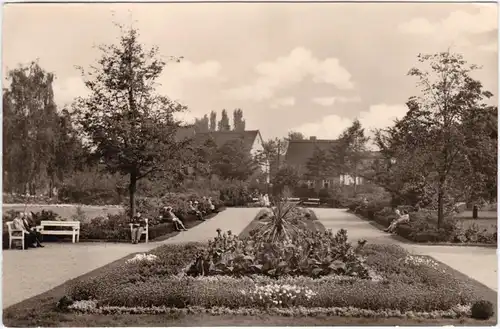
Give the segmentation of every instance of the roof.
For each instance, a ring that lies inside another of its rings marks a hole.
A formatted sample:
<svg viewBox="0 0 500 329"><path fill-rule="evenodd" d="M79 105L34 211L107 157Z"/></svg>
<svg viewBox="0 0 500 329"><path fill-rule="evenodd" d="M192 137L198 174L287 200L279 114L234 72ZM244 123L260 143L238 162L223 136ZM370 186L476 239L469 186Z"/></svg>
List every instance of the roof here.
<svg viewBox="0 0 500 329"><path fill-rule="evenodd" d="M286 163L295 166L306 166L308 161L313 155L316 146L317 147L322 150L328 151L337 141L335 140L324 140L320 139L312 140L289 140L287 151L285 158Z"/></svg>
<svg viewBox="0 0 500 329"><path fill-rule="evenodd" d="M176 135L176 139L179 141L194 137L195 133L195 128L192 126L188 126L184 127L181 127L177 129Z"/></svg>
<svg viewBox="0 0 500 329"><path fill-rule="evenodd" d="M315 139L317 140L307 139L305 140L289 140L289 144L285 158L286 163L292 165L292 166L305 167L308 161L313 155L315 148L317 147L321 150L328 151L333 146L337 143L337 140ZM380 153L375 151L366 151L366 159L371 160L380 157Z"/></svg>
<svg viewBox="0 0 500 329"><path fill-rule="evenodd" d="M246 150L250 151L257 137L260 136L260 132L257 130L250 130L246 131L232 131L224 132L216 131L210 132L196 133L195 140L199 142L205 142L208 138L212 138L217 146L218 147L222 146L228 142L237 139L242 139Z"/></svg>

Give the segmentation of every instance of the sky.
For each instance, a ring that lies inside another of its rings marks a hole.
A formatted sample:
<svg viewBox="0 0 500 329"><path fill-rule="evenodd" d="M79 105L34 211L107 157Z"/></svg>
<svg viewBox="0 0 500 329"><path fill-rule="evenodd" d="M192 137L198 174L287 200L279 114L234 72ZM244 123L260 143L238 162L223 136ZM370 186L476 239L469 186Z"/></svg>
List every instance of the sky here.
<svg viewBox="0 0 500 329"><path fill-rule="evenodd" d="M7 70L37 59L43 68L55 74L54 95L60 108L70 104L75 97L87 95L87 91L75 66L87 68L99 59L100 54L96 46L117 42L119 33L113 21L139 28L141 42L147 47L158 46L162 57L183 56L181 63L168 63L159 81L158 92L185 104L190 110L182 116L188 122L213 110L219 112L224 108L231 113L236 107L243 110L247 129L259 129L264 139L286 136L289 131L299 131L305 135L326 139L334 139L357 118L368 131L389 126L397 118L401 118L407 111L405 104L409 97L420 94L415 79L406 74L417 63L417 54L451 50L461 53L469 63L481 65L483 69L473 74L489 91L498 94L498 13L496 4L416 3L255 3L108 4L4 4L2 52L4 79Z"/></svg>

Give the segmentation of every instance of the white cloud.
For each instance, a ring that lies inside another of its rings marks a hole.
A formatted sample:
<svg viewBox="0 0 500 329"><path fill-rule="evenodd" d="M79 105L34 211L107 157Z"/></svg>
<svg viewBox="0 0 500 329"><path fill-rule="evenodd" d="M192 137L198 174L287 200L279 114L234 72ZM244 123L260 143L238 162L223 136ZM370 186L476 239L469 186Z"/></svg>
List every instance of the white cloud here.
<svg viewBox="0 0 500 329"><path fill-rule="evenodd" d="M185 91L190 84L202 81L208 81L212 83L225 80L220 74L222 68L220 63L215 61L209 61L197 64L189 61L182 61L179 63L167 63L162 74L157 81L158 85L157 90L160 94L165 95L175 100L182 100ZM61 80L56 79L53 86L56 103L61 107L65 105L71 104L76 97L88 95L88 90L85 86L82 78L77 76Z"/></svg>
<svg viewBox="0 0 500 329"><path fill-rule="evenodd" d="M371 135L371 131L374 129L387 127L393 124L394 120L402 118L407 113L407 107L404 105L395 105L380 104L376 105L372 105L367 111L362 112L357 116L361 124L365 129L366 134ZM341 133L352 124L352 119L347 118L336 115L328 115L318 121L304 124L290 130L300 132L307 136L316 136L323 139L337 139Z"/></svg>
<svg viewBox="0 0 500 329"><path fill-rule="evenodd" d="M259 64L254 68L258 76L254 83L226 90L226 97L241 100L253 100L260 101L272 98L276 91L280 89L284 89L299 83L305 79L310 78L316 83L323 83L333 85L339 89L351 89L355 86L351 80L351 75L340 63L338 59L334 58L328 58L321 60L315 58L310 50L301 47L293 49L286 57L280 57L271 62L264 62Z"/></svg>
<svg viewBox="0 0 500 329"><path fill-rule="evenodd" d="M349 103L360 102L362 98L358 97L352 97L335 96L331 97L316 97L312 99L312 103L313 102L319 105L326 106L330 106L336 103Z"/></svg>
<svg viewBox="0 0 500 329"><path fill-rule="evenodd" d="M281 98L273 100L271 103L270 107L272 108L287 107L295 105L295 98L293 97L284 97L286 98Z"/></svg>
<svg viewBox="0 0 500 329"><path fill-rule="evenodd" d="M420 17L404 23L400 24L398 28L402 33L428 35L432 34L436 36L447 37L457 37L464 34L474 34L488 32L498 29L497 9L496 4L490 5L485 5L479 6L475 6L478 11L477 13L471 13L466 11L460 10L453 11L449 16L442 20L437 22L431 22L425 18Z"/></svg>

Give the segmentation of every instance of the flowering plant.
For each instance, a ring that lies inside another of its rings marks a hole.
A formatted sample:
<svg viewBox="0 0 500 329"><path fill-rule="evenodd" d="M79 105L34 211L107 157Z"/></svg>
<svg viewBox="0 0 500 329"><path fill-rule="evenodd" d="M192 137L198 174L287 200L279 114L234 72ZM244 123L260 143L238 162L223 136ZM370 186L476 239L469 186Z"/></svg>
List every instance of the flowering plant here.
<svg viewBox="0 0 500 329"><path fill-rule="evenodd" d="M435 261L430 258L426 257L409 255L403 259L403 263L406 265L419 266L424 266L429 267L436 270L439 269L439 264Z"/></svg>
<svg viewBox="0 0 500 329"><path fill-rule="evenodd" d="M147 254L143 253L145 254L137 254L132 258L127 260L126 263L127 264L137 263L144 262L153 262L157 260L159 258L155 255L151 254Z"/></svg>
<svg viewBox="0 0 500 329"><path fill-rule="evenodd" d="M302 288L295 285L281 284L274 283L274 284L255 286L254 290L246 291L241 289L241 293L259 306L264 307L289 307L294 305L298 299L304 299L308 300L317 294L310 289Z"/></svg>

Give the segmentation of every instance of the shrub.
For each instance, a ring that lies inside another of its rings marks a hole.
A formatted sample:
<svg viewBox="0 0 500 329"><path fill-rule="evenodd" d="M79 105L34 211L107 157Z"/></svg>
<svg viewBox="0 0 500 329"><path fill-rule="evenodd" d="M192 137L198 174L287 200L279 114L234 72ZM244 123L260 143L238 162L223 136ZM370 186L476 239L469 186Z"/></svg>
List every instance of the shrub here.
<svg viewBox="0 0 500 329"><path fill-rule="evenodd" d="M248 185L246 182L236 181L226 181L220 188L220 195L219 197L222 203L227 206L244 206L252 200L251 193Z"/></svg>
<svg viewBox="0 0 500 329"><path fill-rule="evenodd" d="M486 320L490 318L494 315L494 309L493 305L490 301L484 300L479 300L473 304L471 310L471 314L472 318L482 320Z"/></svg>

